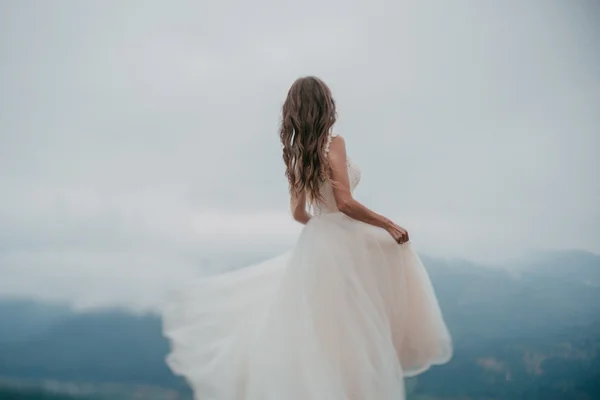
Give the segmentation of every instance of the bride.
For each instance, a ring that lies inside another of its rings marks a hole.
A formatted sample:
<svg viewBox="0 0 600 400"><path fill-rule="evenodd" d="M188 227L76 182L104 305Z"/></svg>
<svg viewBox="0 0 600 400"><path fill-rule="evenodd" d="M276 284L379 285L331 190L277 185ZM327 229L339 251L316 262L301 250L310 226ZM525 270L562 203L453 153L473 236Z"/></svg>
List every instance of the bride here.
<svg viewBox="0 0 600 400"><path fill-rule="evenodd" d="M163 330L172 347L166 362L175 373L184 377L192 388L196 399L210 400L404 400L404 378L422 373L432 365L446 363L452 356L452 344L427 273L412 247L405 229L361 204L351 196L361 177L360 169L347 157L344 139L331 131L336 119L335 104L328 87L318 78L306 77L297 80L290 89L284 104L280 134L291 197L291 210L295 220L305 225L295 246L289 253L245 268L199 279L176 292L163 309Z"/></svg>

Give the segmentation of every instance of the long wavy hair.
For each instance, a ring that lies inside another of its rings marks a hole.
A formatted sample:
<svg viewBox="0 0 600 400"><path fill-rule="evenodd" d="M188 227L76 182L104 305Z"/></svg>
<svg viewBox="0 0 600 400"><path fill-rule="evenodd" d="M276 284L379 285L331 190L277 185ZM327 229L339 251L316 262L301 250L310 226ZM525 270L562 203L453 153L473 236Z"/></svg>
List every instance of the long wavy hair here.
<svg viewBox="0 0 600 400"><path fill-rule="evenodd" d="M290 193L295 194L306 193L309 204L321 198L319 188L322 182L329 179L327 154L325 149L330 131L336 121L337 116L335 102L327 85L321 79L311 76L297 79L290 88L286 99L283 105L280 132L280 137L283 148L283 160L286 166L285 174L288 180Z"/></svg>

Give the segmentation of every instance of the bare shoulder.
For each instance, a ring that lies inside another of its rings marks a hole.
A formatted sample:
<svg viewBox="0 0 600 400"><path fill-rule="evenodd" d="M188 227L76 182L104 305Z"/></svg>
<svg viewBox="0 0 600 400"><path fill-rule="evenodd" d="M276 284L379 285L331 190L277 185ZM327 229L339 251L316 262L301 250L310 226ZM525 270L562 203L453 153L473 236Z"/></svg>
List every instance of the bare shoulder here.
<svg viewBox="0 0 600 400"><path fill-rule="evenodd" d="M342 136L338 135L336 135L332 137L330 147L330 151L340 150L344 150L345 152L345 140Z"/></svg>
<svg viewBox="0 0 600 400"><path fill-rule="evenodd" d="M330 161L334 162L337 160L341 161L345 161L346 157L346 150L345 141L342 136L337 135L332 138L329 153L329 157Z"/></svg>

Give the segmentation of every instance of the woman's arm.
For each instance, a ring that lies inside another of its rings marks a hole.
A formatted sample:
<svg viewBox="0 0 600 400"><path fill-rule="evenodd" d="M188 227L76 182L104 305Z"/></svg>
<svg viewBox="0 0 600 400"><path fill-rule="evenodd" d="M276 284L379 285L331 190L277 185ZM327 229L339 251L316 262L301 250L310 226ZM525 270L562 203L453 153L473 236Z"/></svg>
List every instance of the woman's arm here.
<svg viewBox="0 0 600 400"><path fill-rule="evenodd" d="M305 192L300 193L293 193L290 199L291 210L294 220L295 220L303 224L305 224L310 220L311 216L306 209L306 196Z"/></svg>
<svg viewBox="0 0 600 400"><path fill-rule="evenodd" d="M352 218L372 225L386 229L398 243L403 243L409 240L408 232L387 218L371 210L354 199L351 194L347 166L347 159L344 139L340 136L336 136L332 140L329 153L329 160L332 183L334 195L338 209L343 213Z"/></svg>

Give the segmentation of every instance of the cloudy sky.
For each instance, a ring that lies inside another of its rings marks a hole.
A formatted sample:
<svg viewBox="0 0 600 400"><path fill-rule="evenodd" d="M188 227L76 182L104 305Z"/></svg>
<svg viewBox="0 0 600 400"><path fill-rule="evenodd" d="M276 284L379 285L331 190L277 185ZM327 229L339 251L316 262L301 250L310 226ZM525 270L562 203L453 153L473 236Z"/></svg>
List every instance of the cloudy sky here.
<svg viewBox="0 0 600 400"><path fill-rule="evenodd" d="M142 309L158 304L164 291L196 273L239 266L289 250L301 229L289 216L286 184L277 133L280 108L292 80L307 74L319 75L331 86L339 108L338 132L346 138L349 154L364 171L356 198L408 228L416 247L425 254L498 264L532 250L584 249L600 253L600 46L600 5L596 0L412 1L216 1L24 1L0 2L0 296L68 301L82 308L117 304Z"/></svg>

